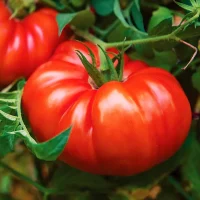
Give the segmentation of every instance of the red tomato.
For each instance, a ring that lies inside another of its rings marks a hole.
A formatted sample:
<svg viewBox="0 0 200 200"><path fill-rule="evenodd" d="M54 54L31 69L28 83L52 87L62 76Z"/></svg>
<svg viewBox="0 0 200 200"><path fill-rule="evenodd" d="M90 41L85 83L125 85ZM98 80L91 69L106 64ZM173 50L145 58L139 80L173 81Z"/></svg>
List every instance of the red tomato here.
<svg viewBox="0 0 200 200"><path fill-rule="evenodd" d="M95 90L88 82L88 74L73 50L79 49L89 60L87 49L80 43L76 41L69 41L59 46L52 58L52 60L44 64L36 70L27 82L25 86L22 101L24 110L29 120L35 136L40 142L46 141L72 126L70 136L65 148L59 159L74 167L87 172L104 175L119 175L123 176L136 174L147 170L171 157L180 147L186 138L191 122L191 109L187 98L176 79L169 73L162 69L151 67L140 61L132 61L124 66L124 78L123 82L111 81L107 83ZM87 43L94 53L99 63L99 57L97 49L94 45Z"/></svg>
<svg viewBox="0 0 200 200"><path fill-rule="evenodd" d="M11 13L3 1L0 1L0 57L1 55L0 64L0 87L6 86L17 78L22 77L29 77L30 75L38 66L47 61L52 54L54 49L65 37L67 38L72 34L68 26L60 39L58 33L58 27L56 21L56 16L57 12L51 9L45 8L35 12L29 15L22 20L16 19L10 19ZM68 34L67 36L66 31Z"/></svg>

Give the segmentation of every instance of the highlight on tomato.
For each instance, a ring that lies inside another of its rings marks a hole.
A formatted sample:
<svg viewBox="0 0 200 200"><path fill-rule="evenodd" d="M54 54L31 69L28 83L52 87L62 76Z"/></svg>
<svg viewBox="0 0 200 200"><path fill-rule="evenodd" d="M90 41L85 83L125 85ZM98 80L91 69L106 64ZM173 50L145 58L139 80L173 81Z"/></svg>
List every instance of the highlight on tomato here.
<svg viewBox="0 0 200 200"><path fill-rule="evenodd" d="M58 44L65 39L69 38L72 33L68 25L60 38L58 32L58 26L56 22L56 17L57 11L49 8L42 8L30 14L23 19L13 18L11 12L3 0L1 0L0 3L0 53L1 57L0 62L0 88L1 88L9 84L16 79L20 77L29 77L34 70L40 65L48 60L51 55Z"/></svg>
<svg viewBox="0 0 200 200"><path fill-rule="evenodd" d="M100 49L95 45L86 41L87 48L84 44L77 41L67 41L59 46L50 60L38 68L32 75L25 85L22 101L23 108L29 121L35 137L41 142L49 140L63 131L71 127L71 132L66 146L59 159L71 166L87 172L103 175L112 175L125 176L137 174L149 169L171 157L180 148L187 136L191 123L191 110L189 102L180 85L173 75L166 71L156 67L152 67L141 61L137 61L126 60L124 65L120 58L124 55L116 57L119 63L114 67L111 59L108 59L108 53L102 50L108 62L103 67L99 55Z"/></svg>

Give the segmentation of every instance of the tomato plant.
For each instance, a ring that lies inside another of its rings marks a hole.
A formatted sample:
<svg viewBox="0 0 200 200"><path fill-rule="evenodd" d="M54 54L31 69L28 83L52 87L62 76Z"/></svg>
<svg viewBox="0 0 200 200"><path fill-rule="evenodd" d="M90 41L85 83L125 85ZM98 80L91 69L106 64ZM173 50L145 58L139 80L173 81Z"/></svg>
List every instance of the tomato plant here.
<svg viewBox="0 0 200 200"><path fill-rule="evenodd" d="M69 37L71 34L69 27L64 30L66 30L60 38L58 34L58 26L56 22L56 17L57 11L49 8L43 8L30 14L23 19L11 18L11 13L6 5L3 1L0 1L0 39L1 37L0 46L0 51L1 57L0 66L0 87L6 86L16 79L22 77L28 78L33 71L41 64L46 61L50 57L58 43Z"/></svg>
<svg viewBox="0 0 200 200"><path fill-rule="evenodd" d="M191 121L191 111L189 103L184 93L176 79L169 73L161 69L150 67L140 61L129 61L124 67L124 74L122 82L112 81L105 83L99 88L95 88L90 82L89 77L75 51L78 50L88 57L88 53L86 47L79 42L74 41L70 41L62 44L55 52L50 61L41 66L30 78L26 83L22 100L25 111L27 115L34 134L40 142L46 141L72 126L72 128L67 145L60 157L60 159L72 166L88 172L105 175L132 175L146 170L170 157L179 149L186 137L190 127ZM99 56L97 47L92 44L88 44L93 52L99 63ZM176 127L178 122L181 127ZM184 115L179 114L183 111Z"/></svg>

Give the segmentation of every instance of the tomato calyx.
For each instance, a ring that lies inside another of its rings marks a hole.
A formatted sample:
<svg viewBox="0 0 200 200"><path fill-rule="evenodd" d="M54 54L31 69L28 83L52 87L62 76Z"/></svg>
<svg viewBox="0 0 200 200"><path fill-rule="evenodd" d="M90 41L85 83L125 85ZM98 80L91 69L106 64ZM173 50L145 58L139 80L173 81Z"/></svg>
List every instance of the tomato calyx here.
<svg viewBox="0 0 200 200"><path fill-rule="evenodd" d="M94 54L89 47L88 47L84 44L88 50L92 61L92 63L89 62L83 54L83 53L78 50L76 50L77 54L85 68L91 78L90 80L89 78L89 82L92 86L92 87L97 89L107 82L112 81L122 81L123 73L123 65L124 67L123 55L124 51L123 50L117 54L111 53L115 56L111 59L108 55L107 52L100 46L98 45L100 52L101 67L97 67L97 65ZM114 64L117 60L117 65L115 68Z"/></svg>
<svg viewBox="0 0 200 200"><path fill-rule="evenodd" d="M8 6L12 12L12 14L10 18L10 19L15 18L22 19L29 14L35 11L36 7L36 0L8 0L7 3Z"/></svg>

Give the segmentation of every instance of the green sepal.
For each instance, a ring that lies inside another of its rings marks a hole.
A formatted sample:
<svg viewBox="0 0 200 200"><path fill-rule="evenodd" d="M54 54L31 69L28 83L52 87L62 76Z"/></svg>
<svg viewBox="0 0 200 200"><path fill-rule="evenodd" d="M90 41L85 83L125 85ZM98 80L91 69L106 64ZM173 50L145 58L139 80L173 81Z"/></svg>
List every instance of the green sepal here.
<svg viewBox="0 0 200 200"><path fill-rule="evenodd" d="M110 81L114 80L119 81L119 78L116 70L112 61L112 58L111 60L109 56L108 56L106 51L99 45L98 45L100 49L103 53L105 57L107 62L106 65L107 63L107 69L109 70L107 70L103 73L106 73L106 71L109 73L109 81ZM101 69L102 71L102 66Z"/></svg>
<svg viewBox="0 0 200 200"><path fill-rule="evenodd" d="M196 1L194 0L190 0L191 3L193 7L197 7L198 5Z"/></svg>
<svg viewBox="0 0 200 200"><path fill-rule="evenodd" d="M174 1L175 3L182 8L188 11L194 11L194 7L192 6L190 6L186 4L178 2L175 0Z"/></svg>
<svg viewBox="0 0 200 200"><path fill-rule="evenodd" d="M83 54L83 53L78 50L76 50L77 54L89 75L93 80L98 87L102 86L105 82L104 78L101 73L100 73L96 67L96 66L92 65L95 63L96 63L94 55L91 50L90 51L88 47L87 47L89 51L90 55L91 56L93 64L92 64L89 62Z"/></svg>
<svg viewBox="0 0 200 200"><path fill-rule="evenodd" d="M124 49L125 46L125 44L122 48L122 49L118 55L118 63L116 67L116 70L118 74L119 80L120 81L122 81L123 77L124 65L124 61L123 56L125 51L131 47L133 45L130 45L125 48ZM125 38L124 43L126 39L127 38Z"/></svg>

